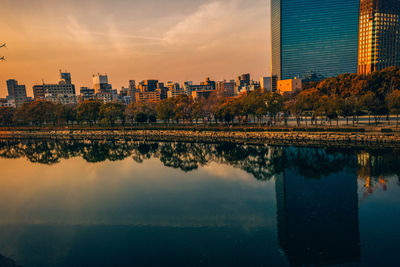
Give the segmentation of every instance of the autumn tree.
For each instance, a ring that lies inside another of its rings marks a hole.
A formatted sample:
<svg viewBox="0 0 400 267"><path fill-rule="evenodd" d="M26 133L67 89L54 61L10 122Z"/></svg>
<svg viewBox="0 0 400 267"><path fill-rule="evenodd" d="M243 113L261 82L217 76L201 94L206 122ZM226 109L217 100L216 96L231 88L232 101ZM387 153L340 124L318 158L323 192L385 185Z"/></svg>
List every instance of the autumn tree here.
<svg viewBox="0 0 400 267"><path fill-rule="evenodd" d="M154 106L152 105L147 103L139 102L135 102L137 103L133 103L127 107L125 111L125 115L131 122L135 122L140 124L149 122L152 123L156 122L157 118L157 112Z"/></svg>
<svg viewBox="0 0 400 267"><path fill-rule="evenodd" d="M397 119L396 120L396 128L398 128L399 124L400 105L400 90L397 89L397 90L392 91L387 97L386 99L388 107L389 110L395 114L396 114Z"/></svg>
<svg viewBox="0 0 400 267"><path fill-rule="evenodd" d="M16 110L14 117L15 121L26 124L30 124L42 126L45 122L55 124L57 120L56 109L57 105L52 102L40 100L40 101L29 102L25 103Z"/></svg>
<svg viewBox="0 0 400 267"><path fill-rule="evenodd" d="M170 120L174 119L176 114L175 113L175 100L172 98L162 100L157 106L156 109L158 117L161 120L168 123L169 125Z"/></svg>
<svg viewBox="0 0 400 267"><path fill-rule="evenodd" d="M0 107L0 125L3 125L8 126L12 124L13 123L13 119L15 111L15 108L9 107Z"/></svg>
<svg viewBox="0 0 400 267"><path fill-rule="evenodd" d="M87 100L79 105L77 109L77 117L79 121L86 121L88 124L92 125L98 121L100 117L100 110L103 104L100 101L96 100Z"/></svg>
<svg viewBox="0 0 400 267"><path fill-rule="evenodd" d="M183 95L178 95L174 100L174 104L175 108L174 109L175 117L174 117L178 124L179 124L181 120L184 124L185 122L186 121L191 121L192 119L192 114L193 106L194 102L191 96Z"/></svg>
<svg viewBox="0 0 400 267"><path fill-rule="evenodd" d="M108 103L106 104L101 106L100 111L100 116L103 121L107 123L111 126L115 126L114 125L117 120L121 120L124 125L125 119L124 114L125 110L125 106L123 104L117 103Z"/></svg>
<svg viewBox="0 0 400 267"><path fill-rule="evenodd" d="M56 116L59 124L66 123L67 125L70 123L74 124L73 123L77 120L77 112L76 108L72 105L65 105L60 104L56 105Z"/></svg>

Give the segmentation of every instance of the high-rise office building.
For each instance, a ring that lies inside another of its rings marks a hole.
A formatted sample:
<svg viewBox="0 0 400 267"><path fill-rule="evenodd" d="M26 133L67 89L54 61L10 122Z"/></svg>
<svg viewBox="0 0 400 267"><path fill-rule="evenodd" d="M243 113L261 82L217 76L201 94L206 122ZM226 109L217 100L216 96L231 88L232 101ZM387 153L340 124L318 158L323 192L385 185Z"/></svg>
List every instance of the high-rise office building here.
<svg viewBox="0 0 400 267"><path fill-rule="evenodd" d="M329 77L336 76L343 73L356 73L357 69L357 48L358 34L359 0L271 0L271 21L272 43L272 74L277 80L291 79L295 77L304 78L307 73L314 72L325 77Z"/></svg>
<svg viewBox="0 0 400 267"><path fill-rule="evenodd" d="M391 66L400 66L400 0L361 0L360 5L359 32L358 61L358 74L367 74L371 72L378 71Z"/></svg>
<svg viewBox="0 0 400 267"><path fill-rule="evenodd" d="M17 81L13 79L9 79L11 80L7 80L8 96L7 98L10 100L14 101L16 107L18 107L28 101L28 100L26 92L26 86L24 85L19 85Z"/></svg>

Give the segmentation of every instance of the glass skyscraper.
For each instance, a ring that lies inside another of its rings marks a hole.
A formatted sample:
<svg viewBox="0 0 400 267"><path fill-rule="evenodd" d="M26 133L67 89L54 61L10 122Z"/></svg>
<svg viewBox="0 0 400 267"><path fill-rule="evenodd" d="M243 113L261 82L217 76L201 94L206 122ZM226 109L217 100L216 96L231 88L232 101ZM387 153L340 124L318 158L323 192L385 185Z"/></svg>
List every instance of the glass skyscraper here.
<svg viewBox="0 0 400 267"><path fill-rule="evenodd" d="M285 79L291 79L295 77L305 78L311 73L317 74L324 77L332 77L344 73L357 73L357 67L358 33L359 11L359 0L271 0L272 57L272 75L280 80Z"/></svg>
<svg viewBox="0 0 400 267"><path fill-rule="evenodd" d="M360 19L358 65L358 74L367 74L371 72L378 71L391 66L400 66L400 0L361 0L360 11Z"/></svg>

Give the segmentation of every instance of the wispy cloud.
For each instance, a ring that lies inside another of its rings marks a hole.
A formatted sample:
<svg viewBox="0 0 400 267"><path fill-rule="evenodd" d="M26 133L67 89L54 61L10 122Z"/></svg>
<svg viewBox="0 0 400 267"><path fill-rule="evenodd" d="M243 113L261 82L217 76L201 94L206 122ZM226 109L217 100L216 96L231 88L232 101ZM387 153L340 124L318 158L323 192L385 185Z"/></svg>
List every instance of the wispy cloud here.
<svg viewBox="0 0 400 267"><path fill-rule="evenodd" d="M166 32L163 38L165 44L170 45L179 45L192 44L196 49L205 50L213 48L219 45L232 45L232 42L248 42L252 39L260 39L260 29L265 29L264 25L255 25L254 20L258 17L266 17L264 13L264 9L257 8L247 5L247 1L241 0L217 0L201 5L196 11L184 18Z"/></svg>

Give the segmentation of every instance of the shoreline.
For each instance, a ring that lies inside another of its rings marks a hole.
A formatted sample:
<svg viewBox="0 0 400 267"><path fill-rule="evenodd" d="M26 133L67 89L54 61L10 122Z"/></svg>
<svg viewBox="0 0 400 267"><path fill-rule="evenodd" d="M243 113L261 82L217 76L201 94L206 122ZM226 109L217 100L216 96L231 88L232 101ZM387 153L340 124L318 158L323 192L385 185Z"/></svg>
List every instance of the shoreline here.
<svg viewBox="0 0 400 267"><path fill-rule="evenodd" d="M234 131L197 131L196 129L188 130L153 130L147 129L139 130L107 129L109 130L94 129L66 130L44 129L26 130L17 129L13 130L0 130L0 138L5 139L36 139L59 140L127 140L150 141L177 142L204 142L208 143L221 142L228 142L244 144L276 145L285 146L329 147L346 148L400 148L400 134L396 133L360 132L306 132L284 131L279 132L255 131L242 132Z"/></svg>

